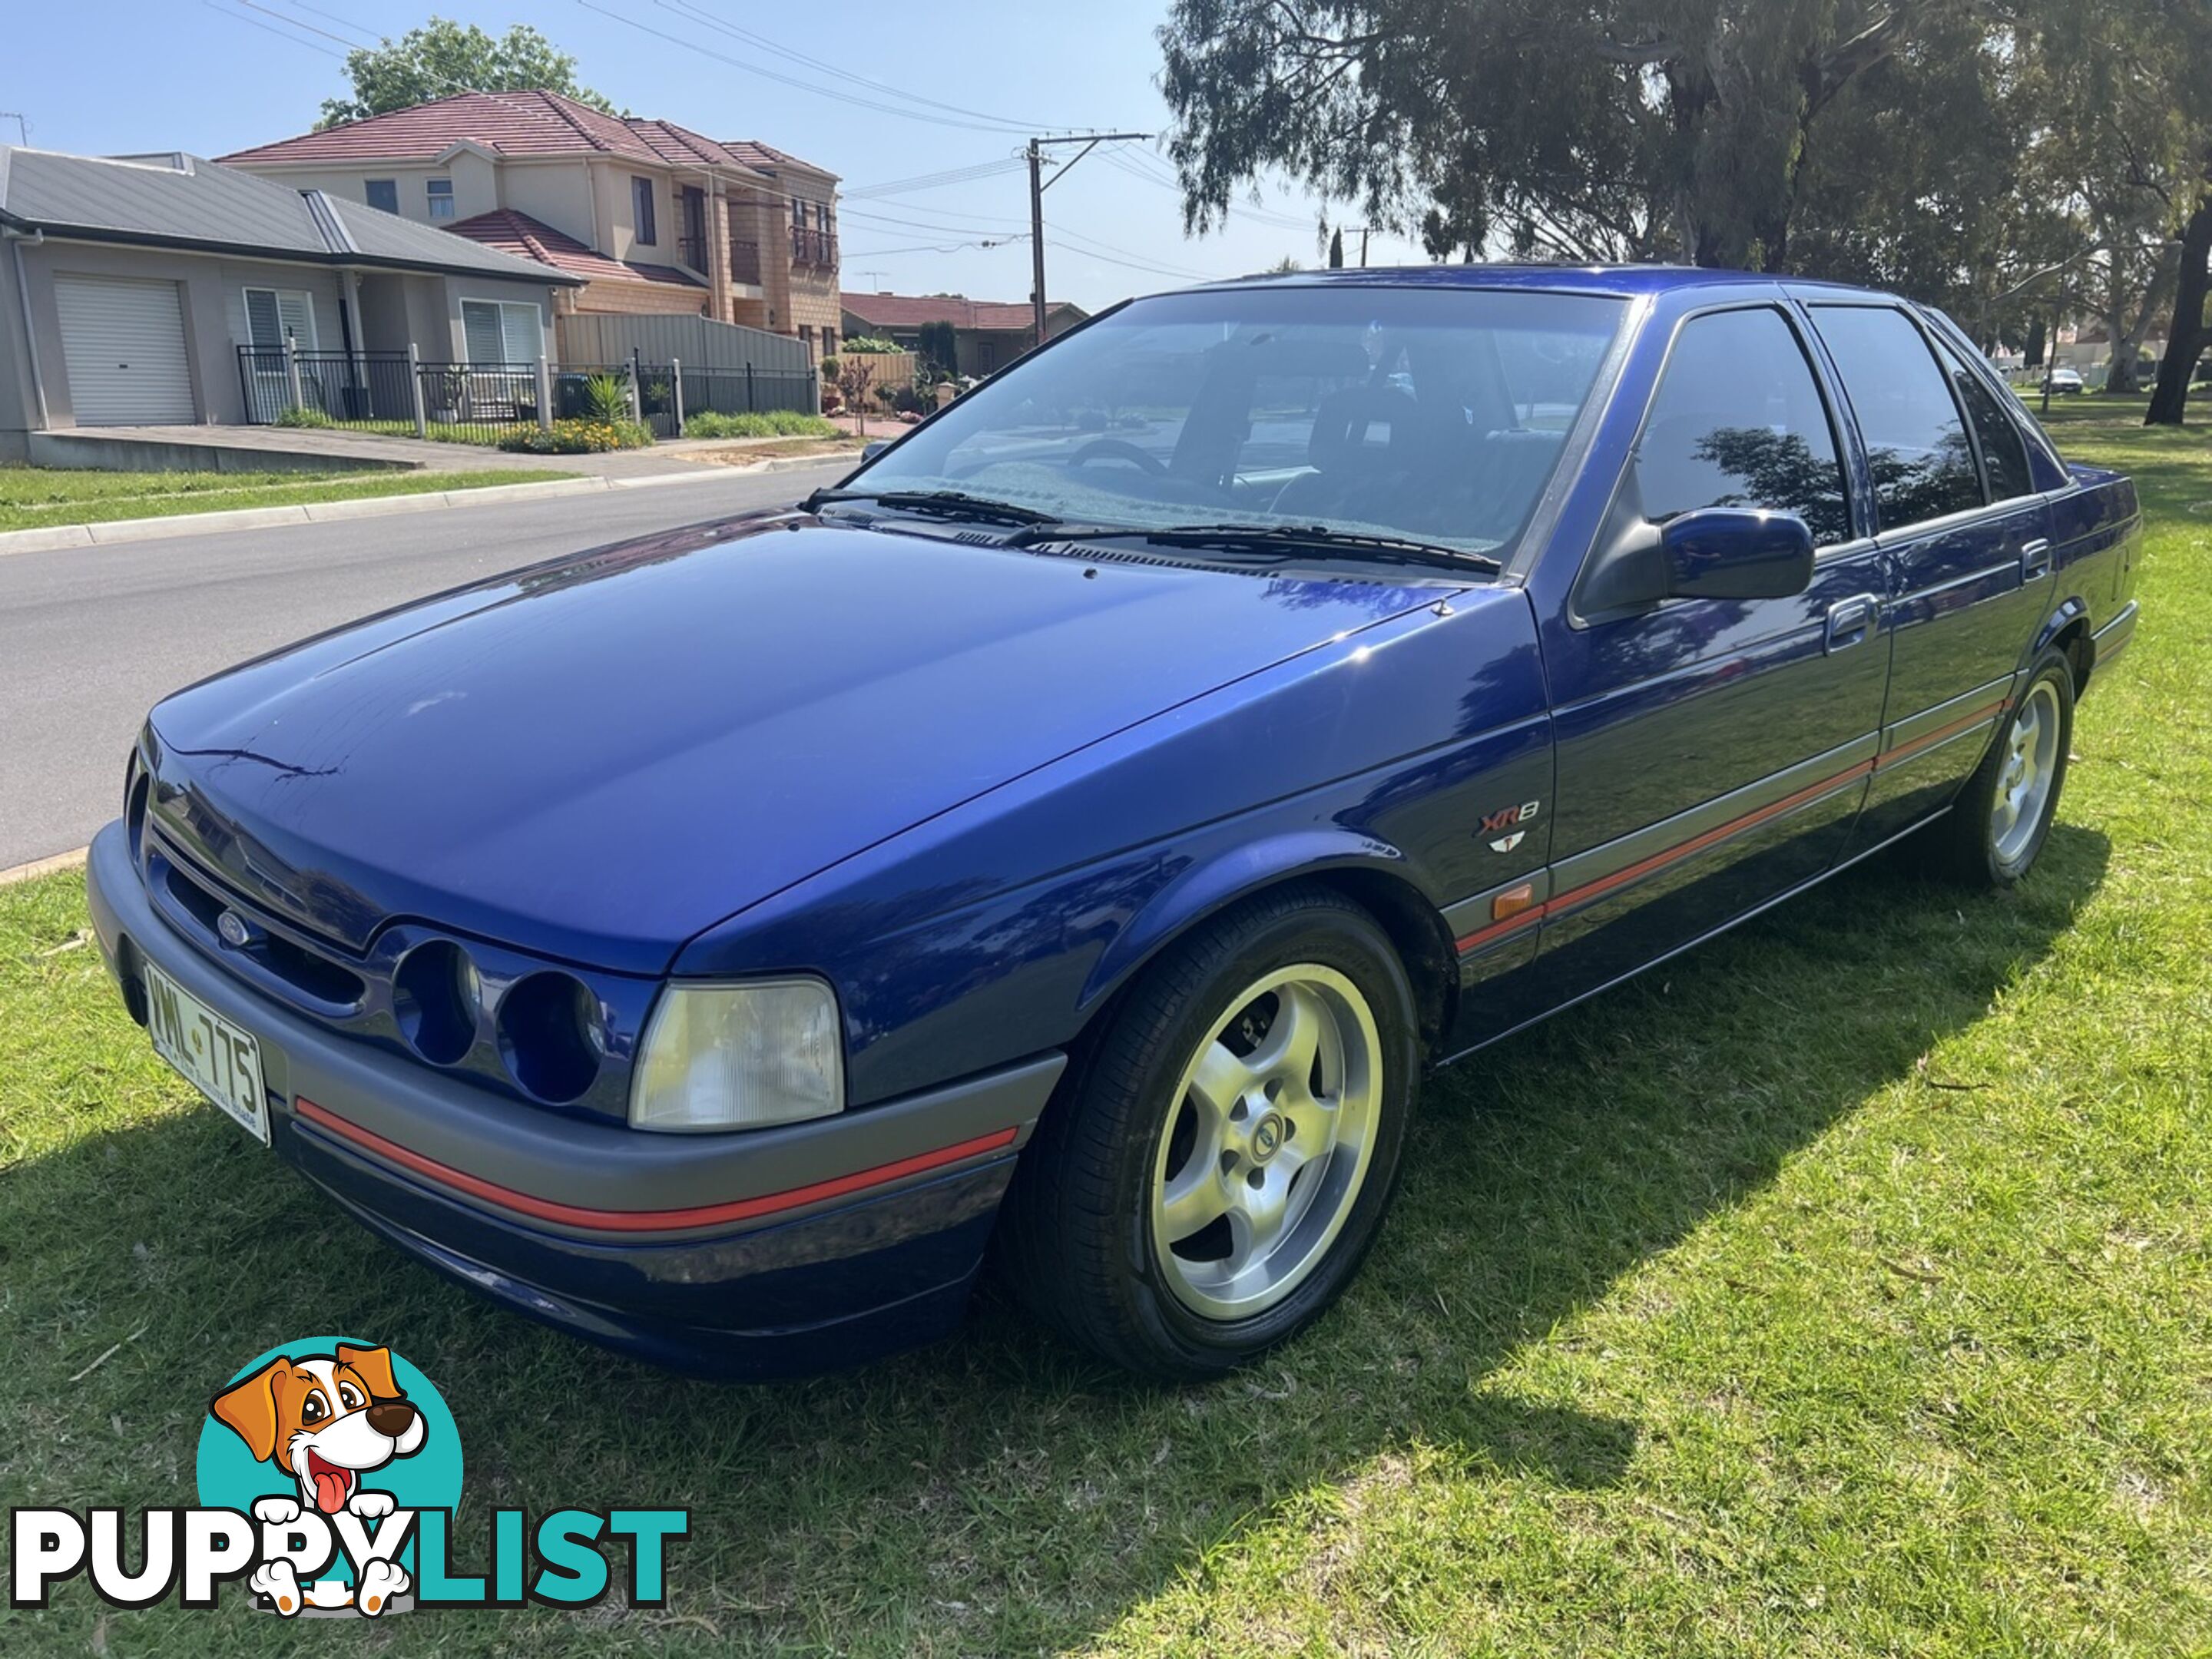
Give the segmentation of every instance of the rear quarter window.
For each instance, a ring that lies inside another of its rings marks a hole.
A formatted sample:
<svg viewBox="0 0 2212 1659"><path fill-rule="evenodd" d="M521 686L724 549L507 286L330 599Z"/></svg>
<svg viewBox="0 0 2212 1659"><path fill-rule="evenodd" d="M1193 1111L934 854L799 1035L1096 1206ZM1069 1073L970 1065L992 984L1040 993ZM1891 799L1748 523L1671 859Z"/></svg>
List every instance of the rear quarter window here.
<svg viewBox="0 0 2212 1659"><path fill-rule="evenodd" d="M1939 342L1937 351L1961 405L1966 410L1982 458L1991 500L2007 500L2033 493L2033 487L2025 443L2017 428L1984 382L1948 345Z"/></svg>

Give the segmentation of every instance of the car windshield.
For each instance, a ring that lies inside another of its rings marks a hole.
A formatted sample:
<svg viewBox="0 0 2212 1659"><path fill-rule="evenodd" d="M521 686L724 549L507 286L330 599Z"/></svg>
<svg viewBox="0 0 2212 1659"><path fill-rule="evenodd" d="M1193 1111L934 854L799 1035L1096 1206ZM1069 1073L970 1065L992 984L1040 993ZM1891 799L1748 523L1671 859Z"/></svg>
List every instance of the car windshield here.
<svg viewBox="0 0 2212 1659"><path fill-rule="evenodd" d="M1191 526L1279 526L1405 539L1497 557L1520 536L1590 392L1626 307L1617 299L1552 293L1343 285L1209 290L1145 299L1101 319L979 387L851 480L844 495L958 493L953 511L992 502L1060 520L1147 531Z"/></svg>

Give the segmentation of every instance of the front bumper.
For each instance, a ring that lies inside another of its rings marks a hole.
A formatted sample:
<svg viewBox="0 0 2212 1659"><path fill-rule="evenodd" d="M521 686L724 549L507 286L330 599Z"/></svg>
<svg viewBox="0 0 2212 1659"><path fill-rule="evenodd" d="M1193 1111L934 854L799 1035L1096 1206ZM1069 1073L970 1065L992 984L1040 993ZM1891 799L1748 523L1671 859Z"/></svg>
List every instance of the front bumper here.
<svg viewBox="0 0 2212 1659"><path fill-rule="evenodd" d="M1066 1062L1060 1054L828 1120L731 1135L686 1136L641 1133L507 1101L433 1068L336 1035L251 988L160 918L148 901L119 823L92 843L87 885L95 934L135 1015L143 1018L143 963L149 958L198 999L260 1038L273 1148L376 1231L442 1272L529 1316L672 1367L737 1376L795 1375L858 1362L940 1336L957 1323L1015 1160Z"/></svg>

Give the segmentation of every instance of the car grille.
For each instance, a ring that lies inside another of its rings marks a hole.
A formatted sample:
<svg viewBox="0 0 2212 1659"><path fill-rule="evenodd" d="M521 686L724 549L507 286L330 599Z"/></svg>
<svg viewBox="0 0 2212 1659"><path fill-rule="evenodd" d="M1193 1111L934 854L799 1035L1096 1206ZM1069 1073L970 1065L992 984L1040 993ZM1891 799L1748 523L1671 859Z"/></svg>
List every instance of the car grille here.
<svg viewBox="0 0 2212 1659"><path fill-rule="evenodd" d="M626 1117L629 1066L659 981L574 968L421 924L398 921L380 930L358 956L240 894L170 836L157 816L143 819L137 847L142 881L166 922L208 958L262 994L333 1031L401 1054L487 1090L544 1107L617 1119Z"/></svg>

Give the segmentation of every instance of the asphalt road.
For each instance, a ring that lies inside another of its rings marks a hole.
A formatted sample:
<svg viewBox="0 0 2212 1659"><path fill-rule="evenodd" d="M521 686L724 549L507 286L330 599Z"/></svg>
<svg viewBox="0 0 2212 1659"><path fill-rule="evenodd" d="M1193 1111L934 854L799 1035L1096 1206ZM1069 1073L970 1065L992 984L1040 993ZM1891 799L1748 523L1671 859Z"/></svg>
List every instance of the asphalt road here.
<svg viewBox="0 0 2212 1659"><path fill-rule="evenodd" d="M792 502L848 468L842 460L823 467L560 498L33 553L0 554L0 870L78 848L118 811L123 765L147 708L167 692L250 656L398 603L557 554L745 510Z"/></svg>

